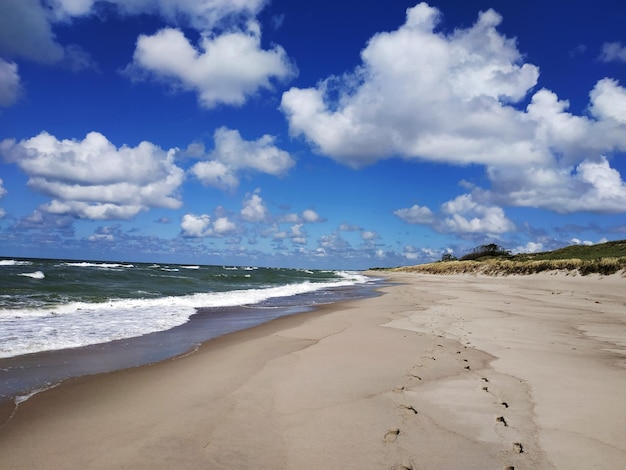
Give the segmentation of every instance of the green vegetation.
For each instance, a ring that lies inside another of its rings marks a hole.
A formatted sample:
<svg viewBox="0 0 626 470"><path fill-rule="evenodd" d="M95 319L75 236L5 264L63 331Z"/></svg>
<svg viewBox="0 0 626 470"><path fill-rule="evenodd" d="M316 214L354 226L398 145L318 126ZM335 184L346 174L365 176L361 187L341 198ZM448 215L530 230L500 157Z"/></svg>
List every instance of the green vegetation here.
<svg viewBox="0 0 626 470"><path fill-rule="evenodd" d="M590 246L576 245L549 252L511 255L510 252L496 245L483 245L457 260L447 257L439 262L427 264L394 268L390 271L438 274L468 274L503 275L516 274L523 275L541 272L558 270L578 273L584 275L595 273L606 275L614 274L620 272L626 277L626 240L621 240Z"/></svg>
<svg viewBox="0 0 626 470"><path fill-rule="evenodd" d="M494 244L488 244L479 246L473 249L471 253L464 255L461 259L462 261L469 260L485 260L495 258L500 258L504 257L508 258L512 257L510 251L506 250L502 247L498 245Z"/></svg>

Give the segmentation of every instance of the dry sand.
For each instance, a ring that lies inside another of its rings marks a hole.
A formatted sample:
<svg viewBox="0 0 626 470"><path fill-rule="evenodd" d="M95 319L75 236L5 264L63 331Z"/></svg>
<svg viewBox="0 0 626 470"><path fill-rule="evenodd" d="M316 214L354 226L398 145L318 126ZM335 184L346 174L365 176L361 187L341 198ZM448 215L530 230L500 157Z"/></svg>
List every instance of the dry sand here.
<svg viewBox="0 0 626 470"><path fill-rule="evenodd" d="M402 284L385 288L381 297L338 304L287 318L208 342L197 353L151 366L72 380L21 403L13 418L0 429L0 469L143 469L166 468L189 469L256 468L279 469L623 469L626 456L626 279L619 276L583 277L556 273L519 277L449 276L394 274L391 279Z"/></svg>

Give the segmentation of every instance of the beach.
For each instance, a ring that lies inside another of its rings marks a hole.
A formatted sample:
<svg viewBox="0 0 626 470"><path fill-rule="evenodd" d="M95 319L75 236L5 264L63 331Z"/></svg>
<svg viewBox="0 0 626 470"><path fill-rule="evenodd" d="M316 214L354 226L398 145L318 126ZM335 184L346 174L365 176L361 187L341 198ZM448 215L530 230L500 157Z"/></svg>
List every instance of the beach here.
<svg viewBox="0 0 626 470"><path fill-rule="evenodd" d="M626 460L626 279L621 276L585 276L556 272L522 276L383 274L392 284L381 289L381 296L331 304L208 341L193 353L151 365L68 380L19 404L16 408L6 405L0 411L0 469L210 468L355 469L619 469Z"/></svg>

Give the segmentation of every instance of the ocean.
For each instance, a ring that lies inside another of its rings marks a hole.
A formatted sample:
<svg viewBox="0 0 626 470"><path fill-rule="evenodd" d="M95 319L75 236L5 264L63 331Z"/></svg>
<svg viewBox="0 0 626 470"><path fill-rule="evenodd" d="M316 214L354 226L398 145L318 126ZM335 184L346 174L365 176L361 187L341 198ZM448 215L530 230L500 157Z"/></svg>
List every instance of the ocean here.
<svg viewBox="0 0 626 470"><path fill-rule="evenodd" d="M282 316L308 311L318 305L371 295L380 281L357 272L234 266L186 265L42 259L6 259L0 259L0 402L10 399L21 401L70 377L104 372L156 362L192 351L203 342L228 333L258 325Z"/></svg>

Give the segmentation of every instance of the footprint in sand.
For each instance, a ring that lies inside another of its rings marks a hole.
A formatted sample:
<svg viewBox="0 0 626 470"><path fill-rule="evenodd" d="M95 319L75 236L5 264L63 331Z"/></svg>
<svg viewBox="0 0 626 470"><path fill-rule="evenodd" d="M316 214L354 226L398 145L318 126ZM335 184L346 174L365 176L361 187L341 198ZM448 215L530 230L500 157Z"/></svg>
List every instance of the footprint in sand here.
<svg viewBox="0 0 626 470"><path fill-rule="evenodd" d="M395 442L397 438L401 431L397 428L391 428L385 433L384 437L384 441L387 442Z"/></svg>
<svg viewBox="0 0 626 470"><path fill-rule="evenodd" d="M402 408L413 413L413 414L417 415L418 413L417 409L416 409L411 405L401 405L401 409Z"/></svg>

